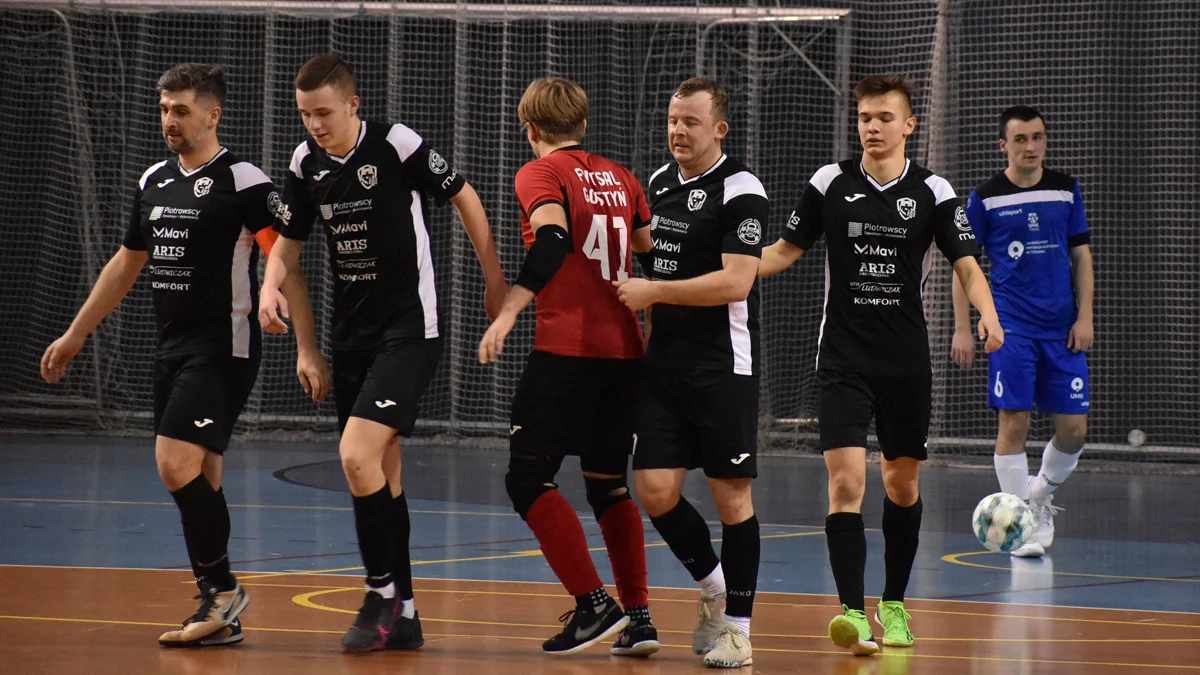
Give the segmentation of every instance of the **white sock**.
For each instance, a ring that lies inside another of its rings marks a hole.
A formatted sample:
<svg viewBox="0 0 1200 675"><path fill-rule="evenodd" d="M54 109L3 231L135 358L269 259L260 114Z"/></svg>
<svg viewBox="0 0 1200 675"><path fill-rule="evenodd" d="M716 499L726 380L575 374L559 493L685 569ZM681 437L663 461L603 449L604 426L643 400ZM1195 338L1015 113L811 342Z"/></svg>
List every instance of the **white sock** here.
<svg viewBox="0 0 1200 675"><path fill-rule="evenodd" d="M1068 478L1077 465L1080 453L1072 454L1064 453L1056 447L1051 439L1044 450L1040 473L1031 481L1030 490L1031 501L1043 501L1052 494L1055 489Z"/></svg>
<svg viewBox="0 0 1200 675"><path fill-rule="evenodd" d="M1029 500L1029 482L1028 462L1026 452L1014 455L994 455L994 465L1001 492L1012 494L1024 500Z"/></svg>
<svg viewBox="0 0 1200 675"><path fill-rule="evenodd" d="M723 625L735 627L745 637L749 638L750 634L750 627L751 617L737 617L726 615Z"/></svg>
<svg viewBox="0 0 1200 675"><path fill-rule="evenodd" d="M722 567L720 562L710 574L704 578L698 581L698 583L703 593L708 596L713 597L726 593L726 585Z"/></svg>
<svg viewBox="0 0 1200 675"><path fill-rule="evenodd" d="M394 583L389 583L385 586L381 587L373 587L368 584L366 588L368 592L376 592L384 598L387 599L395 598L395 588Z"/></svg>
<svg viewBox="0 0 1200 675"><path fill-rule="evenodd" d="M408 599L406 600L402 600L402 606L401 613L404 618L411 619L415 617L415 599Z"/></svg>

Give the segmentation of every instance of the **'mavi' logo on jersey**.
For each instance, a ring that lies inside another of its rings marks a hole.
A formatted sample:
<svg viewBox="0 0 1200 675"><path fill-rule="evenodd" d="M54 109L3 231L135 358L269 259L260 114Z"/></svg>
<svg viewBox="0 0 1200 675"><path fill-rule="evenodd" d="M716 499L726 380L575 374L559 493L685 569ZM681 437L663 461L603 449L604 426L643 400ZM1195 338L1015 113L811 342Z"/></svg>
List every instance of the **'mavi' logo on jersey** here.
<svg viewBox="0 0 1200 675"><path fill-rule="evenodd" d="M168 227L164 227L160 228L156 227L152 229L155 237L169 239L188 239L188 230L184 230Z"/></svg>
<svg viewBox="0 0 1200 675"><path fill-rule="evenodd" d="M660 239L654 239L654 249L661 251L678 253L681 249L681 244L677 242L671 242Z"/></svg>
<svg viewBox="0 0 1200 675"><path fill-rule="evenodd" d="M361 223L350 223L335 225L330 225L331 231L336 235L361 232L367 231L368 227L368 223L365 222Z"/></svg>
<svg viewBox="0 0 1200 675"><path fill-rule="evenodd" d="M897 255L897 249L884 247L870 244L860 244L856 243L854 245L855 253L883 257L892 257Z"/></svg>

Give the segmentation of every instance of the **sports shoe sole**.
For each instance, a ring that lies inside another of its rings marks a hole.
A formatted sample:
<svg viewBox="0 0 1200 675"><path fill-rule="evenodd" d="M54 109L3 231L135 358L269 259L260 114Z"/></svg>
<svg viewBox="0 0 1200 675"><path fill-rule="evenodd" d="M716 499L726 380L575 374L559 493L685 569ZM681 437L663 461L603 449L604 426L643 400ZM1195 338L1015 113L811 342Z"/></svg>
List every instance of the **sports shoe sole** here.
<svg viewBox="0 0 1200 675"><path fill-rule="evenodd" d="M881 621L877 610L873 617L876 624L885 631L884 637L880 640L884 646L893 647L910 647L914 644L915 640L907 642L889 641L886 636L886 628Z"/></svg>
<svg viewBox="0 0 1200 675"><path fill-rule="evenodd" d="M170 648L192 648L236 645L242 643L244 638L240 623L235 620L229 625L208 636L189 642L159 641L160 646Z"/></svg>
<svg viewBox="0 0 1200 675"><path fill-rule="evenodd" d="M628 625L631 619L627 616L621 616L623 617L606 630L586 642L580 644L567 650L559 651L546 651L545 653L556 656L565 656L575 654L589 648L597 643L608 639L624 630Z"/></svg>
<svg viewBox="0 0 1200 675"><path fill-rule="evenodd" d="M660 650L662 645L656 640L643 640L629 647L612 647L610 651L613 655L622 656L647 657L652 655Z"/></svg>
<svg viewBox="0 0 1200 675"><path fill-rule="evenodd" d="M743 661L739 662L719 660L715 660L710 661L706 659L703 664L709 668L736 668L753 665L753 657L749 657Z"/></svg>
<svg viewBox="0 0 1200 675"><path fill-rule="evenodd" d="M1045 555L1045 547L1039 542L1031 540L1020 547L1010 552L1011 556L1019 558L1039 558Z"/></svg>
<svg viewBox="0 0 1200 675"><path fill-rule="evenodd" d="M855 656L869 656L879 651L878 644L872 641L866 641L860 640L858 630L854 623L844 616L837 616L831 622L829 628L829 635L834 644L841 648L851 650Z"/></svg>

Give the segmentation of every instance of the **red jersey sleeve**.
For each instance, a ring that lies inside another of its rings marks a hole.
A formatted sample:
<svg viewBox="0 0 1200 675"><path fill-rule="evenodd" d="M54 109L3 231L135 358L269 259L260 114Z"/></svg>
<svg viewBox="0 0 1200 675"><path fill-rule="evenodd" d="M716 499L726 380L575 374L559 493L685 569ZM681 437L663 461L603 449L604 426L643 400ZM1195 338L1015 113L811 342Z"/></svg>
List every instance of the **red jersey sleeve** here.
<svg viewBox="0 0 1200 675"><path fill-rule="evenodd" d="M524 165L518 172L515 179L515 194L523 216L527 219L539 207L547 203L555 203L565 208L564 184L555 168L549 161L535 160ZM564 223L564 228L569 224Z"/></svg>
<svg viewBox="0 0 1200 675"><path fill-rule="evenodd" d="M630 186L629 192L633 202L633 219L632 229L636 231L641 228L649 225L651 220L651 213L642 188L637 179L627 172L628 181L625 185Z"/></svg>

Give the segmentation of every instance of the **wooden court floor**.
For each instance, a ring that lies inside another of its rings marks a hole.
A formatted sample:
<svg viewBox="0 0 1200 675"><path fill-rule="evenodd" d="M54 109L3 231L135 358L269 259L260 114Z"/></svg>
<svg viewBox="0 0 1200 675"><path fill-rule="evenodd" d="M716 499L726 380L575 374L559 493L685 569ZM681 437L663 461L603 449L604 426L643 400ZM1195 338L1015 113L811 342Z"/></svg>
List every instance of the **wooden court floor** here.
<svg viewBox="0 0 1200 675"><path fill-rule="evenodd" d="M246 638L241 646L172 651L157 646L157 634L177 624L193 610L194 585L188 573L179 571L0 566L0 673L27 675L259 675L375 675L409 673L425 675L594 674L662 675L706 672L688 647L695 614L695 590L651 589L652 612L665 649L646 661L609 656L606 645L572 657L548 657L540 651L540 641L557 631L556 618L571 605L559 587L550 584L419 579L415 586L427 644L418 652L383 652L355 657L339 652L338 639L352 621L363 591L358 578L288 573L245 574L240 577L252 600L242 617ZM917 643L912 649L887 649L871 658L855 658L833 647L824 632L835 602L827 596L760 592L753 621L754 666L738 672L854 675L999 674L1200 673L1200 615L952 601L909 601Z"/></svg>

